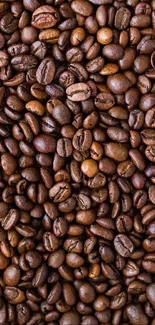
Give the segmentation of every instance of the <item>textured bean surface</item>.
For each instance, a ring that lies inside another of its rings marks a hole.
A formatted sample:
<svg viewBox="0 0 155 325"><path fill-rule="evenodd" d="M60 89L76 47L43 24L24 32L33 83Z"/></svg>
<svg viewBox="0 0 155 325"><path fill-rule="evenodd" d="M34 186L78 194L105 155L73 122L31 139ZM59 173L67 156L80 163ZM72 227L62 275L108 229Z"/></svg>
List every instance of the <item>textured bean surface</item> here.
<svg viewBox="0 0 155 325"><path fill-rule="evenodd" d="M0 325L155 325L155 83L155 0L0 0Z"/></svg>

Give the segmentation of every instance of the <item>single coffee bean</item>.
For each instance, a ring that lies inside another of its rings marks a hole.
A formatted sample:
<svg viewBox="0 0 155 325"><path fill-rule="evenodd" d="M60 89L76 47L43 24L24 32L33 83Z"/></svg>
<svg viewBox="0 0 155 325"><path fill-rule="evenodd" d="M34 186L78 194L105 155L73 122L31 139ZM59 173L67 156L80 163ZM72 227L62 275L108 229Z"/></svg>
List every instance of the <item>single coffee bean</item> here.
<svg viewBox="0 0 155 325"><path fill-rule="evenodd" d="M36 9L33 13L32 18L32 25L37 28L41 29L48 28L52 27L56 25L58 20L58 15L56 10L51 6L46 5L41 7L40 7Z"/></svg>
<svg viewBox="0 0 155 325"><path fill-rule="evenodd" d="M35 137L34 141L33 141L35 149L40 152L45 153L54 152L56 144L56 143L55 139L51 136L46 134L41 134L43 135L37 135L39 136Z"/></svg>
<svg viewBox="0 0 155 325"><path fill-rule="evenodd" d="M125 161L128 157L128 152L127 147L123 144L122 144L115 142L110 142L106 144L104 148L105 150L105 155L108 157L120 162L123 161Z"/></svg>
<svg viewBox="0 0 155 325"><path fill-rule="evenodd" d="M102 28L98 30L97 35L97 40L100 44L104 45L108 44L112 42L113 34L112 30L111 29L106 27L102 27Z"/></svg>
<svg viewBox="0 0 155 325"><path fill-rule="evenodd" d="M17 164L15 158L9 153L4 153L1 157L1 162L2 168L6 174L10 176L11 175L14 173L17 167Z"/></svg>
<svg viewBox="0 0 155 325"><path fill-rule="evenodd" d="M68 87L67 86L66 93L68 97L71 101L80 101L88 99L91 95L91 90L89 86L87 84L83 83L79 83L72 85Z"/></svg>
<svg viewBox="0 0 155 325"><path fill-rule="evenodd" d="M57 150L58 154L62 157L67 157L71 156L73 149L72 144L70 140L66 138L61 138L63 139L59 139L57 143Z"/></svg>
<svg viewBox="0 0 155 325"><path fill-rule="evenodd" d="M119 29L120 30L128 29L127 28L130 22L131 17L131 13L129 9L124 7L123 7L119 9L118 9L115 16L115 28Z"/></svg>
<svg viewBox="0 0 155 325"><path fill-rule="evenodd" d="M81 151L85 151L89 149L92 143L92 135L90 130L80 129L79 129L75 134L73 138L73 147L77 150Z"/></svg>
<svg viewBox="0 0 155 325"><path fill-rule="evenodd" d="M41 63L38 68L36 73L36 77L38 82L39 83L43 85L47 85L47 84L51 83L54 77L55 71L55 66L53 60L50 58L45 58Z"/></svg>
<svg viewBox="0 0 155 325"><path fill-rule="evenodd" d="M81 318L79 314L75 311L67 311L69 312L65 312L62 316L60 320L60 325L66 325L64 324L72 325L74 323L76 325L80 325Z"/></svg>
<svg viewBox="0 0 155 325"><path fill-rule="evenodd" d="M148 318L144 313L142 307L138 304L134 306L135 305L130 304L129 306L128 304L127 310L127 314L129 318L129 319L133 324L133 325L137 324L138 325L142 324L143 325L147 325L148 323Z"/></svg>
<svg viewBox="0 0 155 325"><path fill-rule="evenodd" d="M4 274L3 279L4 277L4 282L5 282L7 286L12 286L10 287L14 286L18 285L18 284L20 280L20 269L17 265L13 265L13 264L9 266L8 266L5 271Z"/></svg>
<svg viewBox="0 0 155 325"><path fill-rule="evenodd" d="M114 240L114 244L115 248L120 255L124 257L129 257L133 253L134 247L133 243L132 242L126 235L122 234L118 235L117 235Z"/></svg>
<svg viewBox="0 0 155 325"><path fill-rule="evenodd" d="M125 75L118 73L119 74L115 74L108 77L107 82L108 86L113 93L116 94L121 94L126 92L131 85L129 80Z"/></svg>

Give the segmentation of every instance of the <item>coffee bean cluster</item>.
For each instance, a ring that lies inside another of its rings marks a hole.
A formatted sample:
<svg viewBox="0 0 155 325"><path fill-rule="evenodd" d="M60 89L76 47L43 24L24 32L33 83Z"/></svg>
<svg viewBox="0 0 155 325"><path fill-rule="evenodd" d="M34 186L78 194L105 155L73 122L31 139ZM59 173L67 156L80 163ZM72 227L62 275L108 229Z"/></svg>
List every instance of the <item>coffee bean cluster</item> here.
<svg viewBox="0 0 155 325"><path fill-rule="evenodd" d="M155 325L155 82L155 0L0 0L0 7L0 325Z"/></svg>

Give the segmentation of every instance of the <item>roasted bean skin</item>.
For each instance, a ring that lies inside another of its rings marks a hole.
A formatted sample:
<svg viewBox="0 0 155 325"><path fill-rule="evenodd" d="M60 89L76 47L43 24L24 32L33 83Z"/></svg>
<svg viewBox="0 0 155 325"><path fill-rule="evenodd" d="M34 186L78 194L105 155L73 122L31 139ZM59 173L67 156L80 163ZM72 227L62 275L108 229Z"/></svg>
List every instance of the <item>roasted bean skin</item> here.
<svg viewBox="0 0 155 325"><path fill-rule="evenodd" d="M0 325L155 325L155 117L155 0L0 0L0 7Z"/></svg>

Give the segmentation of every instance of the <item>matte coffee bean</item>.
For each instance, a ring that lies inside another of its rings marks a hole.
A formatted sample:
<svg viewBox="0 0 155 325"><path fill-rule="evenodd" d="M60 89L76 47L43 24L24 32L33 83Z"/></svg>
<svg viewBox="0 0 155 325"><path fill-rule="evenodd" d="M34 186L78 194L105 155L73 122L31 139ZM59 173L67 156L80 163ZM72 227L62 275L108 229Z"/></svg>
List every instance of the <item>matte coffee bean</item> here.
<svg viewBox="0 0 155 325"><path fill-rule="evenodd" d="M53 60L49 58L47 58L43 60L39 66L36 73L36 77L38 82L44 85L46 85L52 82L53 78L54 78L55 70L55 66Z"/></svg>
<svg viewBox="0 0 155 325"><path fill-rule="evenodd" d="M108 44L112 42L113 34L112 30L111 29L106 27L102 27L102 28L98 30L97 35L97 40L100 44L104 45Z"/></svg>
<svg viewBox="0 0 155 325"><path fill-rule="evenodd" d="M81 301L87 304L93 302L95 298L95 291L93 287L89 284L88 283L84 283L84 284L80 286L79 291L79 295L81 299Z"/></svg>
<svg viewBox="0 0 155 325"><path fill-rule="evenodd" d="M80 129L79 129L75 134L73 138L73 147L77 150L81 151L85 151L89 149L92 143L92 135L90 130Z"/></svg>
<svg viewBox="0 0 155 325"><path fill-rule="evenodd" d="M32 68L35 68L37 65L37 58L35 56L31 55L30 56L27 54L20 54L22 55L18 55L11 59L11 62L15 70L16 68L16 70L21 72L23 71L27 71Z"/></svg>
<svg viewBox="0 0 155 325"><path fill-rule="evenodd" d="M49 113L52 112L51 113L53 117L56 121L57 122L61 125L64 125L69 123L71 119L71 115L70 111L67 106L65 106L62 102L58 102L54 103L56 104L55 106L53 101L53 107L51 104L51 110L49 109ZM49 104L49 108L50 107L50 102Z"/></svg>
<svg viewBox="0 0 155 325"><path fill-rule="evenodd" d="M124 7L123 7L119 9L118 9L115 16L115 28L119 29L117 30L122 30L127 29L128 26L130 22L131 17L131 13L129 9Z"/></svg>
<svg viewBox="0 0 155 325"><path fill-rule="evenodd" d="M32 25L37 28L41 29L45 28L49 28L55 26L58 20L58 15L55 9L51 6L46 6L46 5L36 9L33 13L32 18Z"/></svg>
<svg viewBox="0 0 155 325"><path fill-rule="evenodd" d="M133 252L134 248L134 246L132 242L126 235L120 234L121 235L117 235L114 240L114 244L115 248L121 256L125 257L129 257Z"/></svg>
<svg viewBox="0 0 155 325"><path fill-rule="evenodd" d="M95 220L95 215L94 211L90 209L91 210L80 210L77 212L76 219L77 223L83 224L84 225L91 225Z"/></svg>
<svg viewBox="0 0 155 325"><path fill-rule="evenodd" d="M114 96L110 93L105 93L103 92L102 94L102 92L96 96L95 101L95 106L101 110L107 110L114 106L115 102Z"/></svg>

